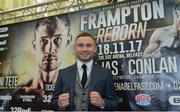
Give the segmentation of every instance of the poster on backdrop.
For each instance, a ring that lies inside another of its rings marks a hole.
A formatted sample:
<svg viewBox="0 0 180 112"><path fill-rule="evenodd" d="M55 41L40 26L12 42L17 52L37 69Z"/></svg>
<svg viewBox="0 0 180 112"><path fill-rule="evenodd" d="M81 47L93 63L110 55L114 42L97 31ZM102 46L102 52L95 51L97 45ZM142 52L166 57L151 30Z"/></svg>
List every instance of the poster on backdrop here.
<svg viewBox="0 0 180 112"><path fill-rule="evenodd" d="M81 32L89 32L93 34L97 41L97 52L94 60L98 64L104 67L112 70L115 88L119 105L119 110L180 110L180 97L178 93L180 89L180 79L178 66L180 66L180 38L180 2L176 0L136 0L132 1L126 1L100 7L93 8L71 13L59 15L21 23L12 24L4 26L0 26L0 101L0 111L48 111L53 110L50 105L55 82L58 74L58 70L71 65L76 61L73 48L75 37Z"/></svg>

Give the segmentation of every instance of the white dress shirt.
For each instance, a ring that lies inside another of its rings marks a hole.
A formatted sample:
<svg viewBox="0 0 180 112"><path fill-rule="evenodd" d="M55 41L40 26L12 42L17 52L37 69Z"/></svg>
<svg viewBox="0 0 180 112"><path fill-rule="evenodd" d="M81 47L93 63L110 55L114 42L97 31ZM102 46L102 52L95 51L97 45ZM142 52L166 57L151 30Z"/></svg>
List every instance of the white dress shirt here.
<svg viewBox="0 0 180 112"><path fill-rule="evenodd" d="M77 59L77 67L79 74L80 81L82 81L83 71L82 65L85 64L86 64L87 68L86 67L87 75L87 80L89 76L92 68L93 62L93 60L91 60L88 62L84 63L81 61Z"/></svg>

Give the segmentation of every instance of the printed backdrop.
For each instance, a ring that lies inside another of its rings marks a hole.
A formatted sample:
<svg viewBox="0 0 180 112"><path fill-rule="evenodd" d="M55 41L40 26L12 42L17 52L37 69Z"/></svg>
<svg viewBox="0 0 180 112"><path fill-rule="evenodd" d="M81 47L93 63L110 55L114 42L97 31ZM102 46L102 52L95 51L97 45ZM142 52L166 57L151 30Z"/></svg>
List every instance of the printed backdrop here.
<svg viewBox="0 0 180 112"><path fill-rule="evenodd" d="M95 62L103 67L111 69L112 71L114 81L114 85L118 99L119 105L119 110L180 110L180 97L179 93L180 87L180 72L179 68L180 64L180 41L178 32L178 25L176 25L176 20L179 8L179 17L180 15L180 0L135 0L134 1L120 2L120 3L104 6L66 14L70 22L70 32L71 38L69 39L69 43L63 50L62 63L58 69L62 69L75 63L75 59L73 47L75 37L81 32L87 31L93 34L97 41L97 53L95 57ZM37 64L32 43L34 36L34 30L37 20L3 26L0 26L0 103L0 111L8 110L15 111L29 111L33 110L31 106L27 108L15 106L8 106L13 99L12 96L19 86L27 82L31 78L34 71L37 66ZM36 96L33 94L24 96L23 95L19 97L25 102L33 103L30 101ZM50 102L51 97L43 97L43 102ZM45 108L42 110L50 110Z"/></svg>

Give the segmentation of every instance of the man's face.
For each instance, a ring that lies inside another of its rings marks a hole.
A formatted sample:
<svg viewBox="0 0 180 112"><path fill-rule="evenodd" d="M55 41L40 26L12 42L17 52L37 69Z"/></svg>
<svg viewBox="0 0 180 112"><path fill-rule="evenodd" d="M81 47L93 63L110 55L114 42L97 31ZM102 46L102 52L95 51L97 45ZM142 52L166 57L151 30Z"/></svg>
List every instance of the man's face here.
<svg viewBox="0 0 180 112"><path fill-rule="evenodd" d="M53 34L49 34L50 27L46 24L44 25L40 25L36 32L36 41L35 39L36 47L36 53L38 61L38 65L42 70L47 71L52 71L58 68L61 62L60 55L62 54L62 50L59 50L63 47L65 47L65 39L67 36L68 31L67 26L66 28L64 24L61 20L57 19L57 27L54 28L53 30L54 30Z"/></svg>
<svg viewBox="0 0 180 112"><path fill-rule="evenodd" d="M78 59L84 62L91 61L89 60L93 59L93 57L96 51L96 46L94 41L91 37L87 36L84 36L80 37L76 40L75 45L75 51Z"/></svg>

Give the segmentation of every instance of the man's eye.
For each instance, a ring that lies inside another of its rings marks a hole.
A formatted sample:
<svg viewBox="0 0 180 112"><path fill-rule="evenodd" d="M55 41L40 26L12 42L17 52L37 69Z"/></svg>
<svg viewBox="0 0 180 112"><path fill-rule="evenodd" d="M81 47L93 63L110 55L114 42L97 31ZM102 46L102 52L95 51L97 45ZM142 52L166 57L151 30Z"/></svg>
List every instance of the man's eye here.
<svg viewBox="0 0 180 112"><path fill-rule="evenodd" d="M54 43L58 45L59 44L62 42L62 38L59 37L54 39Z"/></svg>
<svg viewBox="0 0 180 112"><path fill-rule="evenodd" d="M92 47L94 45L92 44L86 44L86 47Z"/></svg>
<svg viewBox="0 0 180 112"><path fill-rule="evenodd" d="M78 47L84 47L84 45L82 44L78 44Z"/></svg>
<svg viewBox="0 0 180 112"><path fill-rule="evenodd" d="M43 40L42 39L40 43L42 44L40 45L45 45L49 42L48 41L44 39Z"/></svg>

